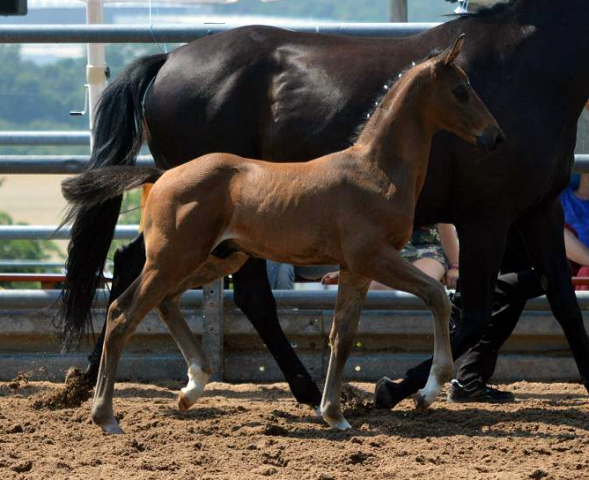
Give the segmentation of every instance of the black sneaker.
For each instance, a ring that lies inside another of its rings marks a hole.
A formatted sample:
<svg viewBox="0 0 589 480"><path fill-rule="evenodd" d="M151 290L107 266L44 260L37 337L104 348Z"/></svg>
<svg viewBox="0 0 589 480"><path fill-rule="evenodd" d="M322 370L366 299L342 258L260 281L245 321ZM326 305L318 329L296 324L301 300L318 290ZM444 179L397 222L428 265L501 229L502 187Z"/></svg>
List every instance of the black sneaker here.
<svg viewBox="0 0 589 480"><path fill-rule="evenodd" d="M513 393L506 391L501 391L491 387L478 380L474 380L464 386L455 379L451 381L448 394L448 401L454 403L472 403L476 402L485 403L510 403L516 401Z"/></svg>

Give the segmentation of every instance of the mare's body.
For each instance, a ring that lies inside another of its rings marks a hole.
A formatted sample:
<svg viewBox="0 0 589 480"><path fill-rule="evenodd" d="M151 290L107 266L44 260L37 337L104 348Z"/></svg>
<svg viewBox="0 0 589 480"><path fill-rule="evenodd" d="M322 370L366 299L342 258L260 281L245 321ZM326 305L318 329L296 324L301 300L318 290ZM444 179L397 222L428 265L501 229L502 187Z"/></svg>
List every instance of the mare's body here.
<svg viewBox="0 0 589 480"><path fill-rule="evenodd" d="M139 113L140 101L152 77L156 77L145 98L145 120L149 145L159 167L172 167L204 153L218 150L275 161L307 160L345 148L360 118L370 110L383 85L406 65L465 32L470 40L457 61L503 128L509 142L489 158L480 158L473 148L446 132L434 138L428 173L416 211L416 224L455 223L461 244L460 272L465 326L453 341L453 353L458 356L471 346L490 319L493 287L501 262L508 234L521 236L529 251L531 264L545 276L546 293L554 314L563 328L580 371L582 381L589 389L589 342L570 281L562 238L563 220L557 197L568 181L573 163L577 119L589 95L589 7L585 0L571 0L564 4L551 0L518 0L487 12L458 19L416 36L402 39L364 38L303 34L266 27L248 27L197 40L169 54L143 60L128 69L124 78L105 97L103 133L93 156L94 165L114 165L124 162L140 132L131 133L136 119L121 116L120 105L124 100ZM253 259L235 274L235 298L275 356L298 400L316 404L320 394L280 330L263 263ZM87 285L97 276L107 251L118 205L115 201L78 217L82 235L75 239L70 259L69 312L80 312L72 322L77 330L90 305ZM118 269L132 278L141 270L121 254ZM128 250L129 257L140 258L142 246L139 240ZM95 267L88 267L87 251L96 252ZM93 245L83 235L91 221ZM124 92L123 86L132 92L134 104Z"/></svg>
<svg viewBox="0 0 589 480"><path fill-rule="evenodd" d="M464 43L461 36L451 49L409 70L384 98L352 147L306 163L272 163L221 153L207 155L163 173L159 170L115 167L94 170L64 182L64 194L74 210L117 196L121 191L161 175L150 192L144 212L144 232L147 261L140 275L109 308L106 335L92 415L94 420L106 433L122 433L113 413L112 396L118 361L124 345L145 315L156 307L184 356L188 367L189 384L179 393L179 409L186 410L199 398L213 369L188 327L179 307L180 296L187 289L237 271L251 255L294 264L340 264L341 277L330 339L332 350L321 407L322 416L333 428L350 429L340 409L340 392L343 369L351 348L370 278L419 296L434 314L434 359L428 383L416 399L419 408L429 407L453 372L448 327L450 303L441 284L405 260L399 253L412 234L414 208L425 177L433 134L442 127L485 149L494 148L505 139L496 122L470 86L464 72L452 64Z"/></svg>

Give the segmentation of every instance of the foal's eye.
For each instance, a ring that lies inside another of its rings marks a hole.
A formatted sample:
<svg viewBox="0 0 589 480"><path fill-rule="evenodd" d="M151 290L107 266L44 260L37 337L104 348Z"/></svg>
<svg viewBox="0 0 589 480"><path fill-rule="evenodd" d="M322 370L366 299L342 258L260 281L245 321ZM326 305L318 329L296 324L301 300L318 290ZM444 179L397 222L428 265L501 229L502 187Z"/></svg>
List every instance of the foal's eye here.
<svg viewBox="0 0 589 480"><path fill-rule="evenodd" d="M466 103L469 99L469 93L468 89L465 84L460 84L452 89L452 92L456 98L460 103Z"/></svg>

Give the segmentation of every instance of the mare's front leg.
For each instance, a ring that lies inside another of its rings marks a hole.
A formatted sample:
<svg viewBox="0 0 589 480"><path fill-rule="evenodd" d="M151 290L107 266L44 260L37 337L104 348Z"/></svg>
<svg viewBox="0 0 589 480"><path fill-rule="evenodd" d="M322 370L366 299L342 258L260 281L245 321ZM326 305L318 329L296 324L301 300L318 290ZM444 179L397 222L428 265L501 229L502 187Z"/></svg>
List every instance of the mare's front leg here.
<svg viewBox="0 0 589 480"><path fill-rule="evenodd" d="M362 275L366 276L397 290L401 290L415 295L422 300L432 312L434 321L434 346L433 363L425 387L419 391L415 399L418 410L427 408L435 399L441 390L444 383L450 380L453 372L453 366L449 334L449 320L451 309L451 304L442 284L429 276L407 261L391 246L386 245L375 255L368 259L361 259L358 263L356 268Z"/></svg>
<svg viewBox="0 0 589 480"><path fill-rule="evenodd" d="M254 327L278 364L286 379L293 394L298 402L316 407L321 403L321 394L317 386L297 356L281 328L278 317L276 302L274 298L268 281L265 260L250 258L241 269L234 274L234 282L235 286L234 299L238 307L242 310Z"/></svg>
<svg viewBox="0 0 589 480"><path fill-rule="evenodd" d="M338 291L334 317L330 337L331 352L326 381L321 406L321 414L325 421L333 428L341 430L346 430L352 428L341 413L340 396L343 371L347 359L353 347L353 342L356 332L364 300L370 281L366 278L353 274L343 266L340 271Z"/></svg>
<svg viewBox="0 0 589 480"><path fill-rule="evenodd" d="M554 199L541 205L517 223L516 227L521 233L533 264L535 268L541 276L541 280L554 316L561 326L571 349L580 374L582 382L589 393L589 339L571 280L571 271L566 255L563 236L564 220L562 209L558 199Z"/></svg>

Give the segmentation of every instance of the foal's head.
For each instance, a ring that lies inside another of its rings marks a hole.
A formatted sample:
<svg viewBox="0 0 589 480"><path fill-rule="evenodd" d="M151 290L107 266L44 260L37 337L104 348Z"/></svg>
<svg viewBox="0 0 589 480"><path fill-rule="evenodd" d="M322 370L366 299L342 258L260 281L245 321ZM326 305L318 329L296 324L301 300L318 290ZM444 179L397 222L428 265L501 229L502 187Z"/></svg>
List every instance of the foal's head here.
<svg viewBox="0 0 589 480"><path fill-rule="evenodd" d="M464 33L455 42L453 46L429 60L431 80L427 87L427 102L425 106L427 116L434 124L438 128L450 131L470 143L477 145L481 150L486 151L493 150L506 139L495 119L478 96L470 84L466 74L454 61L462 49L464 38Z"/></svg>

